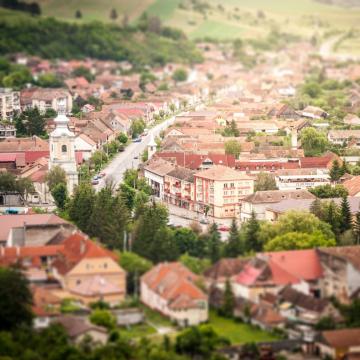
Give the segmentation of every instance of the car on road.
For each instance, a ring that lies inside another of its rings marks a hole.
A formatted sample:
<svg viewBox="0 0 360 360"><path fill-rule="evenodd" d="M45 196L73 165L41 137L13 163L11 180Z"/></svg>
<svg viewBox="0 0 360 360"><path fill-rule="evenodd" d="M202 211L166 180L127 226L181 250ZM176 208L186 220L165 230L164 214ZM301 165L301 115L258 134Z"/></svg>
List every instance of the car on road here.
<svg viewBox="0 0 360 360"><path fill-rule="evenodd" d="M98 185L99 183L99 181L98 180L94 180L94 178L91 182L92 185Z"/></svg>
<svg viewBox="0 0 360 360"><path fill-rule="evenodd" d="M231 229L227 226L225 225L220 225L218 228L218 230L223 232L227 232Z"/></svg>
<svg viewBox="0 0 360 360"><path fill-rule="evenodd" d="M139 158L136 154L133 159L135 160L139 159Z"/></svg>
<svg viewBox="0 0 360 360"><path fill-rule="evenodd" d="M202 220L201 218L199 222L202 224L209 224L209 223L208 219L204 218L202 218Z"/></svg>
<svg viewBox="0 0 360 360"><path fill-rule="evenodd" d="M139 137L132 140L133 143L138 143L142 141L141 137Z"/></svg>
<svg viewBox="0 0 360 360"><path fill-rule="evenodd" d="M99 180L101 177L102 176L96 175L93 177L93 181Z"/></svg>

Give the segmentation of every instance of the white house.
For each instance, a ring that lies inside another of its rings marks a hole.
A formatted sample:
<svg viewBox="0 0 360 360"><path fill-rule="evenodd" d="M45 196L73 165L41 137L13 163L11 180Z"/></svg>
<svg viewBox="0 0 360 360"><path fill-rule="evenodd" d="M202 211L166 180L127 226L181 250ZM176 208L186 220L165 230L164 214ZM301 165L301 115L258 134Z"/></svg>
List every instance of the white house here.
<svg viewBox="0 0 360 360"><path fill-rule="evenodd" d="M83 156L84 160L88 160L91 156L96 150L97 146L96 142L91 139L90 137L83 133L80 134L75 137L75 151L83 152Z"/></svg>

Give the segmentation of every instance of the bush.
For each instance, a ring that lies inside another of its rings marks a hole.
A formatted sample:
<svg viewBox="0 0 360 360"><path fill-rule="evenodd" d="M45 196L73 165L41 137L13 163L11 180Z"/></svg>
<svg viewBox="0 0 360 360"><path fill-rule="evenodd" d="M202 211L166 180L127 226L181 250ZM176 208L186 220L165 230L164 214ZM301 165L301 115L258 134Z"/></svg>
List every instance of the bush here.
<svg viewBox="0 0 360 360"><path fill-rule="evenodd" d="M109 310L101 309L95 309L91 314L89 320L90 318L91 323L95 324L96 325L105 327L110 330L114 328L116 324L116 320Z"/></svg>

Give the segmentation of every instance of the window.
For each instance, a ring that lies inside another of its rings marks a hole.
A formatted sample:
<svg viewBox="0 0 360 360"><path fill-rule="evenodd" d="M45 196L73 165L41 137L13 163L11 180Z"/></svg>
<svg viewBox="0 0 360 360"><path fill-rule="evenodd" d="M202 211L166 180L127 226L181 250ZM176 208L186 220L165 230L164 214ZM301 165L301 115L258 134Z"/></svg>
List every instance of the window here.
<svg viewBox="0 0 360 360"><path fill-rule="evenodd" d="M62 145L61 149L63 153L66 153L67 151L67 146L66 145Z"/></svg>

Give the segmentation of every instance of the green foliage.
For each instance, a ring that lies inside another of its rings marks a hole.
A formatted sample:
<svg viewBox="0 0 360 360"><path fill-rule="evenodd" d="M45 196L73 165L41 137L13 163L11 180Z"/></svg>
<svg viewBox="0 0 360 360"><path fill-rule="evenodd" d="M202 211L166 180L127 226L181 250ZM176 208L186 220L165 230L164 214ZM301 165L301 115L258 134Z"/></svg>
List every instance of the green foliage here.
<svg viewBox="0 0 360 360"><path fill-rule="evenodd" d="M55 166L51 168L51 170L47 173L46 178L47 184L50 191L50 192L59 184L66 184L66 174L64 170L59 166Z"/></svg>
<svg viewBox="0 0 360 360"><path fill-rule="evenodd" d="M329 185L331 184L327 184L325 185L321 185L308 189L308 190L318 198L324 199L327 198L336 198L343 197L348 195L348 192L346 188L342 185L338 184L334 186Z"/></svg>
<svg viewBox="0 0 360 360"><path fill-rule="evenodd" d="M289 232L285 234L277 236L265 244L265 251L278 251L287 250L304 249L308 249L320 247L329 247L337 245L335 239L327 239L321 231L317 231L311 234L296 232Z"/></svg>
<svg viewBox="0 0 360 360"><path fill-rule="evenodd" d="M6 172L1 172L0 175L0 191L7 192L17 192L21 194L21 196L25 197L26 198L28 194L32 193L34 190L34 186L32 181L28 178L19 178L17 179L12 173Z"/></svg>
<svg viewBox="0 0 360 360"><path fill-rule="evenodd" d="M146 125L143 119L136 119L132 121L130 128L130 132L132 136L132 138L136 138L143 133L146 126Z"/></svg>
<svg viewBox="0 0 360 360"><path fill-rule="evenodd" d="M32 297L28 281L22 273L18 270L10 268L0 268L0 330L3 331L12 330L23 325L31 325L33 316L31 307L32 303ZM1 347L1 339L0 341L0 349Z"/></svg>
<svg viewBox="0 0 360 360"><path fill-rule="evenodd" d="M183 227L181 228L176 228L174 231L174 240L181 255L182 254L187 254L191 256L198 257L202 256L200 255L198 249L199 249L198 242L200 241L197 235L192 229Z"/></svg>
<svg viewBox="0 0 360 360"><path fill-rule="evenodd" d="M186 70L182 68L177 68L172 75L172 79L176 82L183 82L187 80L188 75Z"/></svg>
<svg viewBox="0 0 360 360"><path fill-rule="evenodd" d="M201 274L212 265L209 259L202 259L188 255L189 254L184 254L180 256L179 260L180 262L194 273L199 275Z"/></svg>
<svg viewBox="0 0 360 360"><path fill-rule="evenodd" d="M242 242L241 241L239 232L236 221L237 220L233 219L229 233L229 236L226 243L225 242L224 251L224 256L226 257L235 258L242 254L243 250Z"/></svg>
<svg viewBox="0 0 360 360"><path fill-rule="evenodd" d="M128 141L128 137L125 135L127 134L121 133L118 136L118 138L119 142L125 145Z"/></svg>
<svg viewBox="0 0 360 360"><path fill-rule="evenodd" d="M318 156L322 154L326 151L328 145L328 141L325 135L310 127L308 127L301 131L301 140L302 146L304 150L305 156Z"/></svg>
<svg viewBox="0 0 360 360"><path fill-rule="evenodd" d="M207 254L211 261L213 263L217 262L220 258L221 254L221 237L216 223L214 222L210 227L208 235L207 244Z"/></svg>
<svg viewBox="0 0 360 360"><path fill-rule="evenodd" d="M82 183L76 187L73 195L71 199L68 204L68 213L70 217L80 229L86 233L89 233L90 229L90 225L89 220L93 211L96 196L94 188L88 183Z"/></svg>
<svg viewBox="0 0 360 360"><path fill-rule="evenodd" d="M259 236L261 242L265 245L273 239L279 236L282 236L288 233L314 234L316 235L315 239L324 239L329 240L334 239L334 234L330 225L322 221L311 213L293 210L287 212L279 217L278 221L275 223L262 223L260 227ZM312 241L312 237L307 241Z"/></svg>
<svg viewBox="0 0 360 360"><path fill-rule="evenodd" d="M58 88L63 86L63 82L59 79L57 75L53 73L45 73L40 75L39 76L36 83L36 85L37 85L41 87L48 88Z"/></svg>
<svg viewBox="0 0 360 360"><path fill-rule="evenodd" d="M348 200L346 196L344 196L341 203L340 208L340 231L343 232L347 231L347 230L351 229L352 225L352 218L349 201Z"/></svg>
<svg viewBox="0 0 360 360"><path fill-rule="evenodd" d="M327 316L320 318L320 319L315 325L315 329L319 331L329 330L333 330L336 329L336 324L337 326L336 320L331 316Z"/></svg>
<svg viewBox="0 0 360 360"><path fill-rule="evenodd" d="M209 359L213 351L217 348L222 345L227 345L230 343L227 339L220 336L215 332L211 326L207 325L202 325L197 327L191 327L182 331L176 339L175 349L176 348L177 353L189 355L192 358L200 357L204 359Z"/></svg>
<svg viewBox="0 0 360 360"><path fill-rule="evenodd" d="M88 82L92 82L94 80L94 76L91 72L89 68L82 66L78 66L80 67L75 68L72 73L72 76L77 77L84 77Z"/></svg>
<svg viewBox="0 0 360 360"><path fill-rule="evenodd" d="M229 279L227 279L225 285L224 298L224 302L219 312L222 316L229 318L232 318L233 316L234 309L235 305L235 298Z"/></svg>
<svg viewBox="0 0 360 360"><path fill-rule="evenodd" d="M17 136L21 137L24 136L32 136L34 135L39 136L43 136L46 134L45 129L46 122L45 117L41 115L37 107L33 109L29 109L24 111L19 115L15 117L14 121L17 132Z"/></svg>
<svg viewBox="0 0 360 360"><path fill-rule="evenodd" d="M241 145L238 141L234 140L229 140L224 143L225 153L231 155L232 155L236 158L238 158L241 152Z"/></svg>
<svg viewBox="0 0 360 360"><path fill-rule="evenodd" d="M54 200L56 205L59 209L64 210L66 202L68 198L67 188L66 184L62 183L57 183L53 188L51 192L51 194Z"/></svg>
<svg viewBox="0 0 360 360"><path fill-rule="evenodd" d="M227 124L222 133L223 136L226 137L239 137L240 135L240 133L236 123L234 119L229 123L231 124Z"/></svg>
<svg viewBox="0 0 360 360"><path fill-rule="evenodd" d="M277 190L277 188L275 178L272 174L268 173L261 172L257 175L255 183L254 191L260 191Z"/></svg>
<svg viewBox="0 0 360 360"><path fill-rule="evenodd" d="M151 269L153 265L150 261L142 257L135 253L131 252L122 252L120 255L120 260L119 262L121 267L128 273L137 273L138 276L140 276Z"/></svg>
<svg viewBox="0 0 360 360"><path fill-rule="evenodd" d="M90 322L96 325L105 327L110 330L114 328L116 324L116 320L114 316L112 315L110 311L102 309L97 309L93 310L89 318Z"/></svg>
<svg viewBox="0 0 360 360"><path fill-rule="evenodd" d="M14 64L10 63L7 59L0 57L0 86L6 87L10 87L18 90L24 87L27 83L31 83L33 80L30 70L26 67L22 65Z"/></svg>
<svg viewBox="0 0 360 360"><path fill-rule="evenodd" d="M100 170L103 164L107 163L108 159L107 155L106 154L103 150L96 150L92 155L90 159L90 163L94 166L96 171Z"/></svg>
<svg viewBox="0 0 360 360"><path fill-rule="evenodd" d="M360 326L360 301L359 299L355 299L348 305L342 305L341 308L341 312L345 320L346 325L349 327L353 327L355 328Z"/></svg>
<svg viewBox="0 0 360 360"><path fill-rule="evenodd" d="M336 159L335 159L332 164L332 166L329 172L329 175L332 182L336 182L340 180L340 179L345 173L344 169L340 166L339 161Z"/></svg>
<svg viewBox="0 0 360 360"><path fill-rule="evenodd" d="M262 242L260 238L260 224L256 217L256 212L252 211L250 220L245 224L244 225L244 229L242 230L244 234L244 246L245 250L249 252L252 251L258 252L262 250Z"/></svg>
<svg viewBox="0 0 360 360"><path fill-rule="evenodd" d="M353 223L353 230L354 236L356 240L356 244L359 245L360 245L360 211L356 213L355 219Z"/></svg>
<svg viewBox="0 0 360 360"><path fill-rule="evenodd" d="M63 58L68 59L89 57L99 59L120 61L127 60L138 66L164 64L169 62L192 63L202 61L202 57L193 44L184 38L175 40L153 32L142 32L140 37L136 28L122 28L113 24L106 24L98 22L85 23L63 22L50 18L42 18L36 19L24 16L21 22L1 21L0 30L3 39L0 43L0 53L5 54L14 53L19 51L46 58ZM14 83L11 78L9 82Z"/></svg>

